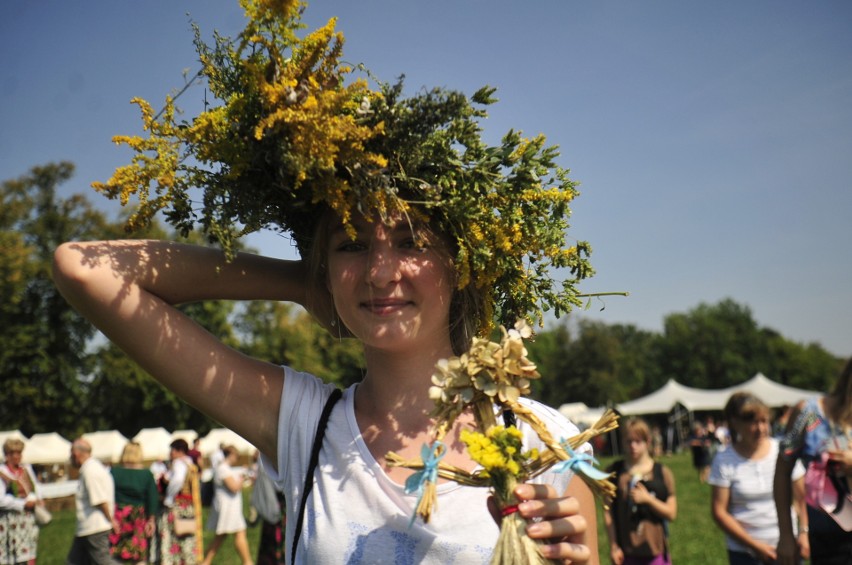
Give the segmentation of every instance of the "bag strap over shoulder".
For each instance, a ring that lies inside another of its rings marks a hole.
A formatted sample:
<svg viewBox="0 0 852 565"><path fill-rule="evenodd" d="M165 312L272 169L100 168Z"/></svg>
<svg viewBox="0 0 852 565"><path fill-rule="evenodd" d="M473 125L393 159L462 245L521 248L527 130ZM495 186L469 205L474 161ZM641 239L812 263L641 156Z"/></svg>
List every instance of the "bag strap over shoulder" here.
<svg viewBox="0 0 852 565"><path fill-rule="evenodd" d="M297 521L294 532L290 563L295 564L296 551L303 526L305 510L308 496L313 488L313 476L318 463L319 454L332 408L341 397L343 392L339 389L335 388L327 400L324 407L319 420L313 444L308 467L305 478L298 514Z"/></svg>

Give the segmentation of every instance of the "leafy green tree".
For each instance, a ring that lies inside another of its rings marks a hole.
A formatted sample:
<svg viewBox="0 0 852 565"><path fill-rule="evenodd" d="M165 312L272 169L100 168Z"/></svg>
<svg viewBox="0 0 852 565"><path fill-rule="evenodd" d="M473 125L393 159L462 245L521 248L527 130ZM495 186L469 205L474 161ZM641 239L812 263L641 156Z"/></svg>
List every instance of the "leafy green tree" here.
<svg viewBox="0 0 852 565"><path fill-rule="evenodd" d="M549 330L537 333L534 339L526 343L530 359L535 362L541 378L531 382L531 389L533 397L552 406L557 406L563 403L581 401L577 394L576 384L566 377L568 369L567 356L571 348L572 333L566 320Z"/></svg>
<svg viewBox="0 0 852 565"><path fill-rule="evenodd" d="M664 319L664 332L660 365L663 373L685 385L710 389L727 387L742 382L767 366L770 357L767 339L754 320L750 309L728 298L715 305L702 304L685 314L671 314Z"/></svg>
<svg viewBox="0 0 852 565"><path fill-rule="evenodd" d="M827 390L839 371L840 361L817 344L802 345L784 338L772 329L758 327L749 308L726 298L715 305L702 304L685 314L673 314L665 318L659 366L663 374L687 385L702 388L721 388L741 383L759 372L774 380L792 386L817 390Z"/></svg>
<svg viewBox="0 0 852 565"><path fill-rule="evenodd" d="M344 387L362 379L364 367L363 352L359 343L352 339L341 339L333 336L316 324L310 315L299 307L287 303L258 301L249 303L237 317L235 325L243 338L242 350L248 354L274 363L283 364L314 374L327 381Z"/></svg>
<svg viewBox="0 0 852 565"><path fill-rule="evenodd" d="M0 240L3 246L0 273L4 299L0 312L0 340L3 344L0 360L0 375L3 379L0 426L20 428L25 434L49 430L71 433L77 431L81 409L87 407L80 375L87 374L91 365L87 345L95 333L93 327L73 310L59 294L50 277L53 250L63 241L91 238L108 232L108 222L102 213L94 209L86 199L78 195L62 198L57 195L57 187L71 178L74 168L71 163L63 162L34 167L20 178L4 181L0 190Z"/></svg>
<svg viewBox="0 0 852 565"><path fill-rule="evenodd" d="M767 338L770 355L768 367L762 370L765 375L780 383L795 387L827 392L832 386L841 368L842 360L837 358L819 345L814 343L805 345L788 340L771 330L763 330Z"/></svg>
<svg viewBox="0 0 852 565"><path fill-rule="evenodd" d="M609 325L589 320L580 320L576 325L576 336L572 336L567 323L562 323L551 330L540 334L528 347L531 358L537 362L542 378L532 386L536 397L549 404L557 406L563 403L581 401L592 407L625 400L643 393L650 386L659 381L656 359L658 336L629 325Z"/></svg>

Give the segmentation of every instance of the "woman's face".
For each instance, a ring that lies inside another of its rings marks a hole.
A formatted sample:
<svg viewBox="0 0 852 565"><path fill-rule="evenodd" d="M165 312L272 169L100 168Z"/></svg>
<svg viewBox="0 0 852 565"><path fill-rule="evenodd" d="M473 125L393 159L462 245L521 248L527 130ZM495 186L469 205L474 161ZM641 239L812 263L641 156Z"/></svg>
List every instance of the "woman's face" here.
<svg viewBox="0 0 852 565"><path fill-rule="evenodd" d="M630 458L635 460L644 456L648 451L648 444L644 437L634 432L628 432L625 438L625 447Z"/></svg>
<svg viewBox="0 0 852 565"><path fill-rule="evenodd" d="M746 418L735 418L732 422L735 435L734 437L744 444L753 446L757 444L768 437L770 428L768 413L758 411Z"/></svg>
<svg viewBox="0 0 852 565"><path fill-rule="evenodd" d="M350 331L368 347L391 351L416 346L422 351L450 350L449 311L453 289L453 272L444 246L430 238L420 229L400 220L390 225L359 218L352 221L357 233L353 241L340 225L332 226L327 253L328 269L328 284L338 316Z"/></svg>
<svg viewBox="0 0 852 565"><path fill-rule="evenodd" d="M15 468L19 467L21 465L22 457L22 451L14 449L13 450L5 451L4 453L6 462L10 467Z"/></svg>

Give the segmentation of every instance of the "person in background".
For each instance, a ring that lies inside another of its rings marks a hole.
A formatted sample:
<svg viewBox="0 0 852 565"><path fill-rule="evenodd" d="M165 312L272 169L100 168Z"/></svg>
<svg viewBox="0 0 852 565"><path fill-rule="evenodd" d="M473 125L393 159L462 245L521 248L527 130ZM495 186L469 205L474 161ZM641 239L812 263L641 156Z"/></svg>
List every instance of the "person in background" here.
<svg viewBox="0 0 852 565"><path fill-rule="evenodd" d="M24 441L12 437L4 442L3 447L5 461L0 466L0 480L2 480L3 491L0 495L0 564L36 563L39 531L33 512L35 506L43 503L40 499L38 482L31 466L22 464L22 456L24 448Z"/></svg>
<svg viewBox="0 0 852 565"><path fill-rule="evenodd" d="M727 448L731 442L731 435L729 427L729 423L725 418L716 426L715 435L715 439L717 446L717 450L722 450Z"/></svg>
<svg viewBox="0 0 852 565"><path fill-rule="evenodd" d="M286 502L284 493L277 489L274 483L262 466L259 464L251 497L251 507L255 510L261 525L261 530L257 556L256 565L279 565L285 563L285 556L284 535L286 523L286 515L284 511Z"/></svg>
<svg viewBox="0 0 852 565"><path fill-rule="evenodd" d="M66 565L85 565L92 563L99 565L111 565L113 562L110 556L109 532L119 532L119 526L114 517L114 485L112 477L106 467L92 455L92 447L86 439L78 438L72 443L70 459L72 466L79 469L78 488L75 496L77 525L74 539L66 560Z"/></svg>
<svg viewBox="0 0 852 565"><path fill-rule="evenodd" d="M225 443L220 443L217 448L213 450L210 454L209 461L211 469L215 470L224 459L225 458L224 451Z"/></svg>
<svg viewBox="0 0 852 565"><path fill-rule="evenodd" d="M660 427L657 425L653 425L651 432L651 450L652 457L657 458L665 454L665 450L663 436Z"/></svg>
<svg viewBox="0 0 852 565"><path fill-rule="evenodd" d="M699 422L695 422L692 429L692 433L689 439L689 444L691 452L693 465L697 472L700 483L706 483L710 472L712 438L703 424Z"/></svg>
<svg viewBox="0 0 852 565"><path fill-rule="evenodd" d="M718 452L714 457L708 482L712 487L712 516L725 535L730 565L757 565L776 562L776 547L780 538L773 494L773 482L779 449L778 441L770 436L769 407L749 392L738 392L731 395L723 411L732 433L732 442L729 448ZM796 514L804 515L804 468L799 463L793 472ZM800 532L800 542L803 555L807 556L807 536Z"/></svg>
<svg viewBox="0 0 852 565"><path fill-rule="evenodd" d="M182 439L176 439L170 445L170 467L163 480L164 485L161 490L165 493L163 500L163 506L158 524L159 538L159 560L162 565L180 565L200 561L202 540L201 533L201 511L198 472L188 455L188 443ZM178 522L193 521L191 532L184 532L178 526Z"/></svg>
<svg viewBox="0 0 852 565"><path fill-rule="evenodd" d="M610 544L610 558L615 565L666 565L671 563L667 533L667 523L675 519L677 515L677 505L674 476L668 468L654 460L649 449L651 436L647 422L638 418L631 418L622 425L622 434L626 457L612 464L607 470L615 475L616 493L609 509L605 511L604 517Z"/></svg>
<svg viewBox="0 0 852 565"><path fill-rule="evenodd" d="M202 454L200 450L200 438L196 437L193 441L192 447L187 453L199 471L202 469Z"/></svg>
<svg viewBox="0 0 852 565"><path fill-rule="evenodd" d="M226 445L221 448L224 458L214 470L214 477L215 495L212 507L208 517L207 529L216 533L203 562L206 565L211 564L221 545L229 534L234 534L234 547L244 565L251 565L253 562L250 555L246 533L246 522L243 515L243 473L236 467L239 457L237 449L231 445Z"/></svg>
<svg viewBox="0 0 852 565"><path fill-rule="evenodd" d="M849 440L852 426L852 357L845 364L835 384L827 395L813 397L798 403L790 415L790 423L782 440L774 481L774 491L780 531L780 539L777 549L779 565L788 565L796 562L798 549L794 535L792 519L786 510L790 505L793 493L792 479L795 462L800 459L807 467L828 460L828 473L835 473L835 484L842 490L837 494L840 500L849 496L849 484L852 473L852 444ZM807 507L807 521L799 524L799 530L808 533L811 565L849 565L852 561L852 532L844 530L829 514L809 503Z"/></svg>
<svg viewBox="0 0 852 565"><path fill-rule="evenodd" d="M786 432L793 406L787 405L783 405L778 409L776 417L772 425L772 435L779 439L783 438Z"/></svg>
<svg viewBox="0 0 852 565"><path fill-rule="evenodd" d="M119 465L112 467L110 471L115 485L115 518L119 526L119 530L109 535L111 555L115 561L130 563L144 563L148 561L151 541L155 533L155 522L159 509L159 495L153 474L143 466L143 453L141 445L136 442L128 442L122 452Z"/></svg>

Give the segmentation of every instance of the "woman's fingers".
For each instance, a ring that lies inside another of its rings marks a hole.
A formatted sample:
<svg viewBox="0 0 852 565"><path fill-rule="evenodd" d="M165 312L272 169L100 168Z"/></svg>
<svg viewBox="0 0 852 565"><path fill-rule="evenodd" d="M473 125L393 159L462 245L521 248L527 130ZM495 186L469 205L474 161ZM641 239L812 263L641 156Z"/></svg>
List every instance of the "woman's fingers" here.
<svg viewBox="0 0 852 565"><path fill-rule="evenodd" d="M573 497L566 497L559 495L551 485L531 484L527 483L516 487L515 494L521 501L518 506L518 511L525 519L534 521L530 526L536 533L535 537L539 538L552 537L560 537L581 534L586 531L586 521L580 514L580 506L578 500Z"/></svg>
<svg viewBox="0 0 852 565"><path fill-rule="evenodd" d="M560 497L553 487L548 485L524 484L515 488L515 495L523 501L518 505L518 511L529 523L526 530L530 538L555 542L540 546L540 550L546 558L565 560L571 563L586 563L591 557L590 548L582 542L588 526L585 518L579 514L580 510L579 502L574 497Z"/></svg>
<svg viewBox="0 0 852 565"><path fill-rule="evenodd" d="M565 542L555 544L543 545L539 547L541 554L548 559L559 560L575 565L589 562L592 556L587 545Z"/></svg>

